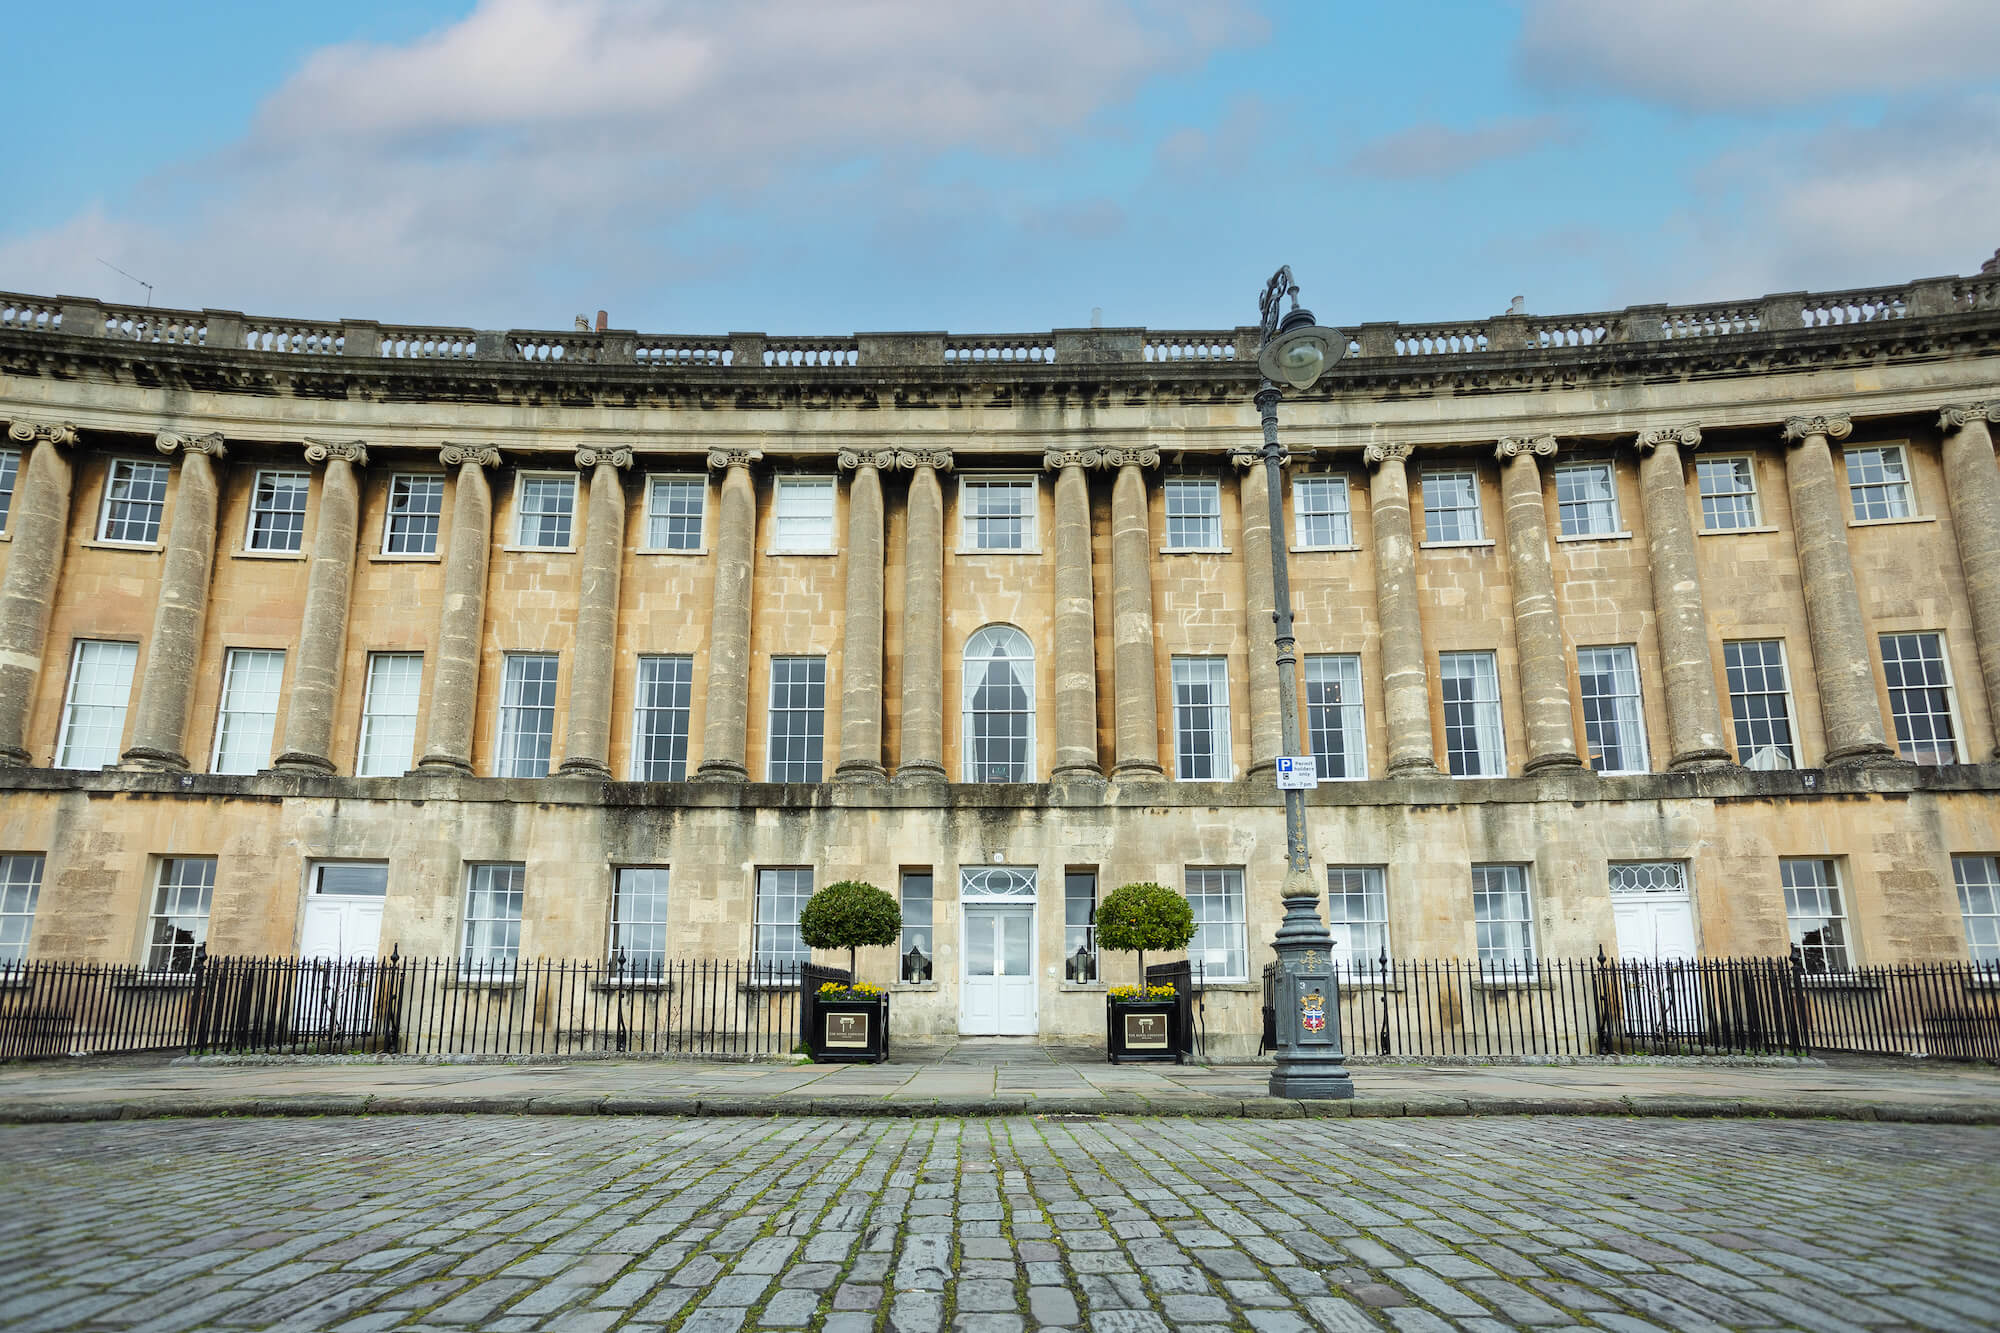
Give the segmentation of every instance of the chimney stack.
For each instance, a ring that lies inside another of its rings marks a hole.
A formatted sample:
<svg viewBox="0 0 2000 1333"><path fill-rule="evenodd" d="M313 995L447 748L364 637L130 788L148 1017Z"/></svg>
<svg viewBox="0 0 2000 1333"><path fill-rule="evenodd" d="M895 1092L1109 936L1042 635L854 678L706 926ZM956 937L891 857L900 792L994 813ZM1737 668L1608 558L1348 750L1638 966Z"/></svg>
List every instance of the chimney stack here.
<svg viewBox="0 0 2000 1333"><path fill-rule="evenodd" d="M596 331L603 332L608 329L608 314L605 310L601 309L597 312L596 321Z"/></svg>

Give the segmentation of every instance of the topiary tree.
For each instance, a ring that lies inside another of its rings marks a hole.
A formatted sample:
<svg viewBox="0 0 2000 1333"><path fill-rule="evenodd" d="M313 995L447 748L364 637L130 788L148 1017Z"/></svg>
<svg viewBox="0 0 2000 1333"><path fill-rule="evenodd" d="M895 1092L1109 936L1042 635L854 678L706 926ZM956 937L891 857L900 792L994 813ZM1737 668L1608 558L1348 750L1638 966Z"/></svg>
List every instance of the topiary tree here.
<svg viewBox="0 0 2000 1333"><path fill-rule="evenodd" d="M1196 931L1190 907L1183 896L1155 882L1133 882L1112 891L1098 906L1094 917L1099 945L1115 951L1137 951L1140 987L1145 986L1144 951L1165 951L1185 948Z"/></svg>
<svg viewBox="0 0 2000 1333"><path fill-rule="evenodd" d="M901 927L901 911L895 899L882 889L862 881L838 881L815 892L800 914L801 939L812 949L848 949L851 976L855 965L855 949L859 946L887 946L897 944Z"/></svg>

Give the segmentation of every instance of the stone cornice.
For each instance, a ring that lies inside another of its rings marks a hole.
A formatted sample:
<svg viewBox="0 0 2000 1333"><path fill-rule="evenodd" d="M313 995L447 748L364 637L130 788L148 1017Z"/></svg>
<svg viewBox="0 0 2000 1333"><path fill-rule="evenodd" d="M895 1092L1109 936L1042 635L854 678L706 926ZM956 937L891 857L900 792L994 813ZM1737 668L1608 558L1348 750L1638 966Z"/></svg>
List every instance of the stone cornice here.
<svg viewBox="0 0 2000 1333"><path fill-rule="evenodd" d="M634 461L634 452L629 446L579 446L575 451L575 464L580 469L591 469L601 465L607 465L620 470L632 468Z"/></svg>
<svg viewBox="0 0 2000 1333"><path fill-rule="evenodd" d="M1648 454L1665 445L1672 444L1684 449L1693 449L1699 447L1702 441L1702 428L1699 422L1689 422L1681 426L1661 428L1640 432L1633 441L1634 448L1641 454Z"/></svg>
<svg viewBox="0 0 2000 1333"><path fill-rule="evenodd" d="M1838 441L1848 436L1852 430L1851 417L1842 413L1830 413L1811 416L1793 416L1784 421L1783 438L1789 445L1799 443L1815 435L1822 436L1831 441Z"/></svg>
<svg viewBox="0 0 2000 1333"><path fill-rule="evenodd" d="M304 455L309 463L323 463L335 458L357 466L367 466L368 458L365 442L360 440L334 441L321 440L308 437L305 443Z"/></svg>
<svg viewBox="0 0 2000 1333"><path fill-rule="evenodd" d="M1377 443L1366 445L1363 455L1365 464L1372 468L1390 461L1406 464L1413 451L1413 446L1407 443L1392 443L1384 444Z"/></svg>
<svg viewBox="0 0 2000 1333"><path fill-rule="evenodd" d="M225 437L219 432L192 434L169 432L161 432L156 436L155 447L159 453L169 455L178 452L185 454L201 454L220 461L226 457Z"/></svg>
<svg viewBox="0 0 2000 1333"><path fill-rule="evenodd" d="M1940 410L1938 429L1948 432L1961 429L1973 421L2000 422L2000 400L1946 406Z"/></svg>
<svg viewBox="0 0 2000 1333"><path fill-rule="evenodd" d="M64 423L40 423L28 420L16 419L9 422L8 435L9 440L20 444L47 443L62 445L75 445L80 441L76 425Z"/></svg>
<svg viewBox="0 0 2000 1333"><path fill-rule="evenodd" d="M1543 457L1553 456L1558 448L1557 439L1552 433L1529 437L1506 437L1499 440L1495 447L1495 458L1503 462L1524 454Z"/></svg>
<svg viewBox="0 0 2000 1333"><path fill-rule="evenodd" d="M445 444L440 451L440 463L446 467L458 467L469 464L487 468L497 468L501 463L500 451L492 445L475 445Z"/></svg>

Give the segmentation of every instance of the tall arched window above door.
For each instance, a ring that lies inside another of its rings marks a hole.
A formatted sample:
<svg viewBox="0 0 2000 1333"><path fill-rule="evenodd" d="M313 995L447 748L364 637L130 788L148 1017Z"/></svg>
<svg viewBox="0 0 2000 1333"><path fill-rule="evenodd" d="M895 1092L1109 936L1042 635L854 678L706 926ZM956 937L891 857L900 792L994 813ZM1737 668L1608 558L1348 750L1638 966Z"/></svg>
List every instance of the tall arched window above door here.
<svg viewBox="0 0 2000 1333"><path fill-rule="evenodd" d="M977 630L967 641L963 661L964 777L968 782L1024 782L1034 780L1034 652L1025 634L1011 626L996 623Z"/></svg>

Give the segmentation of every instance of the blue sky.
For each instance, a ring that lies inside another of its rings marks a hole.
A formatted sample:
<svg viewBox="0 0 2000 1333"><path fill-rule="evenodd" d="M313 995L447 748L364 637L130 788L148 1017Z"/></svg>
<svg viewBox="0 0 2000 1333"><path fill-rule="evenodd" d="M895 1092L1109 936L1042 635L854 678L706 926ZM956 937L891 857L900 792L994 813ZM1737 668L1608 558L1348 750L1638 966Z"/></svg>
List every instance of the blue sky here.
<svg viewBox="0 0 2000 1333"><path fill-rule="evenodd" d="M615 326L662 332L1026 331L1089 324L1212 327L1251 322L1263 278L1288 261L1322 321L1475 319L1519 296L1541 314L1842 288L1973 270L2000 245L2000 6L1980 0L1523 0L1516 4L1254 0L1059 0L983 6L924 0L410 0L289 7L213 1L171 8L151 3L12 7L7 26L22 69L63 71L60 96L38 94L0 164L0 289L144 300L107 262L153 284L155 304L322 318L551 329L605 307Z"/></svg>

